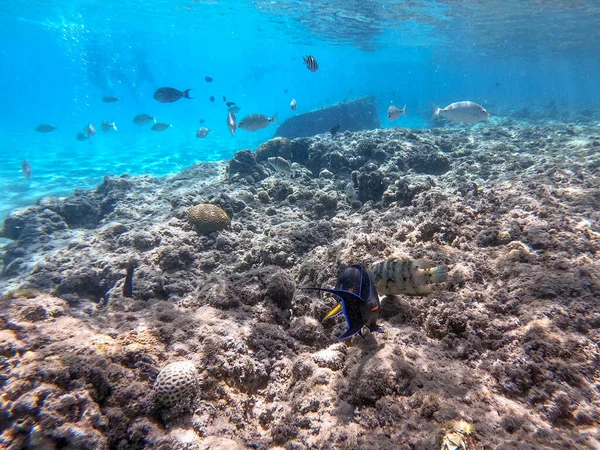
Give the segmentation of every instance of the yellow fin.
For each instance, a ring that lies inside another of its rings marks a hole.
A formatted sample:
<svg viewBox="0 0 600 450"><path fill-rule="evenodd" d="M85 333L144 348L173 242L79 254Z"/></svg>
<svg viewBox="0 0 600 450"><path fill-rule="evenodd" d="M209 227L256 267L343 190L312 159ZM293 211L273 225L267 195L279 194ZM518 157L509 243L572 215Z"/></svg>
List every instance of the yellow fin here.
<svg viewBox="0 0 600 450"><path fill-rule="evenodd" d="M342 304L340 303L338 303L325 317L323 320L325 320L338 314L341 312Z"/></svg>

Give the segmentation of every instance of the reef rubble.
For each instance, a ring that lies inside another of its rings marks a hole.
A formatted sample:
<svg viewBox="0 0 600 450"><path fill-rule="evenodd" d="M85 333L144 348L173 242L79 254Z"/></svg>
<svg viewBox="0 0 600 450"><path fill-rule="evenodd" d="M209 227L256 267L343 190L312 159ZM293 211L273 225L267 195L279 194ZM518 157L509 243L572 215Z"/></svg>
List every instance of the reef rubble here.
<svg viewBox="0 0 600 450"><path fill-rule="evenodd" d="M168 178L109 176L94 190L80 191L67 198L45 198L6 217L0 235L11 241L0 248L0 386L0 448L144 449L309 449L439 449L448 439L449 423L461 420L473 425L469 448L524 449L591 449L600 447L600 373L599 369L600 299L600 127L597 123L530 125L496 118L483 126L421 130L394 128L297 139L275 138L254 151L242 150L230 161L198 164ZM330 296L296 289L303 286L333 286L341 269L355 262L367 264L394 256L426 258L449 267L448 280L425 297L381 297L380 323L386 332L333 344L330 340L345 330L343 320L321 320L337 301ZM231 220L230 227L203 235L188 220L188 209L199 204L216 204ZM166 366L188 370L160 378L169 401L158 401L153 385ZM292 175L276 173L265 160L280 155L292 162ZM132 299L122 294L128 265L135 267ZM179 380L185 380L185 400L172 407Z"/></svg>

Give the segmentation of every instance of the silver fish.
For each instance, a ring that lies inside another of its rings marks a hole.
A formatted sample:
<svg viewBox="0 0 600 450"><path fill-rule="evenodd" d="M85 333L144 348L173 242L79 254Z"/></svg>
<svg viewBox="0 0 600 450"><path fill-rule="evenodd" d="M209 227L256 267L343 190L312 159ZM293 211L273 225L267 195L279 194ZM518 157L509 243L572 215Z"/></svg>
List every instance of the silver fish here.
<svg viewBox="0 0 600 450"><path fill-rule="evenodd" d="M473 123L487 120L489 114L482 106L476 103L468 101L463 101L450 104L450 105L442 109L434 105L434 112L433 117L435 118L441 116L451 121Z"/></svg>
<svg viewBox="0 0 600 450"><path fill-rule="evenodd" d="M447 277L447 270L444 266L433 267L432 263L425 259L420 259L415 261L404 259L394 259L376 263L369 268L368 271L380 295L394 295L398 294L415 295L426 295L431 292L432 288L428 284L435 283L440 283L446 281Z"/></svg>
<svg viewBox="0 0 600 450"><path fill-rule="evenodd" d="M291 174L292 172L291 165L287 160L280 156L276 157L269 157L267 160L270 165L278 172L282 173Z"/></svg>
<svg viewBox="0 0 600 450"><path fill-rule="evenodd" d="M290 102L290 106L291 110L295 111L297 108L297 103L295 99L292 99L291 104Z"/></svg>
<svg viewBox="0 0 600 450"><path fill-rule="evenodd" d="M406 115L406 105L401 109L400 109L392 104L388 109L388 116L389 120L394 121L398 119L401 115Z"/></svg>
<svg viewBox="0 0 600 450"><path fill-rule="evenodd" d="M265 128L271 123L277 123L277 112L270 118L263 114L252 114L243 118L238 124L239 128L249 131L254 131Z"/></svg>
<svg viewBox="0 0 600 450"><path fill-rule="evenodd" d="M172 127L172 125L164 123L155 123L151 128L152 131L161 132L166 130L171 127Z"/></svg>
<svg viewBox="0 0 600 450"><path fill-rule="evenodd" d="M227 124L229 130L232 136L234 135L237 128L237 125L235 113L230 109L228 113Z"/></svg>
<svg viewBox="0 0 600 450"><path fill-rule="evenodd" d="M23 162L22 160L21 170L23 174L27 181L29 181L30 177L31 177L32 171L30 163L26 160L24 160Z"/></svg>

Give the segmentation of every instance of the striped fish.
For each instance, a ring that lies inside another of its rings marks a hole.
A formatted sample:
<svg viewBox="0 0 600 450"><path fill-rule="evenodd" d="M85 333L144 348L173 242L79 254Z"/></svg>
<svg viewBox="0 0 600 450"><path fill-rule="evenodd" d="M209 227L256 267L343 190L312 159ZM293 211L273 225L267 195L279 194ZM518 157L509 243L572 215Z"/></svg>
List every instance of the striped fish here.
<svg viewBox="0 0 600 450"><path fill-rule="evenodd" d="M319 66L316 60L313 56L309 55L303 57L304 63L311 72L315 72L317 71Z"/></svg>
<svg viewBox="0 0 600 450"><path fill-rule="evenodd" d="M402 294L420 296L429 294L432 290L430 283L440 283L446 281L447 277L447 270L444 266L434 267L430 261L424 259L420 259L415 261L409 260L390 260L376 263L369 268L368 272L380 295L393 295Z"/></svg>

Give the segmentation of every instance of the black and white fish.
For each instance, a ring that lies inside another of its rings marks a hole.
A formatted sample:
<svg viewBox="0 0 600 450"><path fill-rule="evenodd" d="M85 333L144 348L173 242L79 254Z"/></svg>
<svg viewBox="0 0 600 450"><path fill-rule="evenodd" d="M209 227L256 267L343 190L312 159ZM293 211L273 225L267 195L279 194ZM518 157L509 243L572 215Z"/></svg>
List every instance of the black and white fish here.
<svg viewBox="0 0 600 450"><path fill-rule="evenodd" d="M308 69L312 72L316 72L317 71L319 67L318 63L314 57L310 55L306 55L308 56L303 56L303 59L304 63Z"/></svg>
<svg viewBox="0 0 600 450"><path fill-rule="evenodd" d="M234 135L237 128L237 123L235 114L231 109L228 111L227 124L228 128L232 136Z"/></svg>
<svg viewBox="0 0 600 450"><path fill-rule="evenodd" d="M174 102L182 98L193 99L189 96L189 92L193 89L187 89L183 92L173 88L168 87L164 87L156 90L154 94L154 99L162 103L167 103Z"/></svg>
<svg viewBox="0 0 600 450"><path fill-rule="evenodd" d="M402 294L418 296L429 294L432 290L430 284L444 282L447 278L447 269L443 266L434 267L430 261L425 259L414 260L402 259L393 259L376 263L368 269L370 275L378 291L382 295L395 295Z"/></svg>
<svg viewBox="0 0 600 450"><path fill-rule="evenodd" d="M275 157L269 157L267 160L270 165L279 173L292 174L291 164L287 160L280 156Z"/></svg>
<svg viewBox="0 0 600 450"><path fill-rule="evenodd" d="M202 127L197 130L196 135L197 138L203 138L207 136L210 131L210 129L205 127Z"/></svg>

